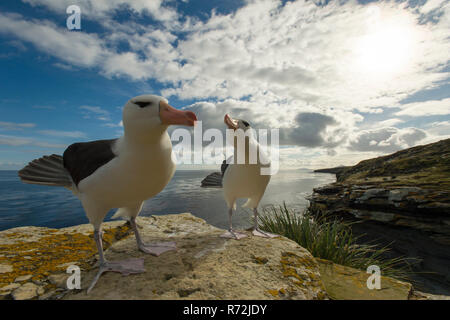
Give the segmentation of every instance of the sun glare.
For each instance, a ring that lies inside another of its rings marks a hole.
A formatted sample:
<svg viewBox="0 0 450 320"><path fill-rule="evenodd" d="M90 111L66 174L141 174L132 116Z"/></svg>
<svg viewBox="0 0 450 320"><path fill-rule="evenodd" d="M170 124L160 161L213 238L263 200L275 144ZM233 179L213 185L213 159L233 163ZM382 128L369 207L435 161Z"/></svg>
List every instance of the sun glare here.
<svg viewBox="0 0 450 320"><path fill-rule="evenodd" d="M378 78L386 78L386 76L394 76L406 71L411 61L413 50L413 30L407 25L403 25L398 22L380 20L370 27L367 34L363 36L357 41L355 49L356 61L356 66L359 72L364 72L366 76Z"/></svg>

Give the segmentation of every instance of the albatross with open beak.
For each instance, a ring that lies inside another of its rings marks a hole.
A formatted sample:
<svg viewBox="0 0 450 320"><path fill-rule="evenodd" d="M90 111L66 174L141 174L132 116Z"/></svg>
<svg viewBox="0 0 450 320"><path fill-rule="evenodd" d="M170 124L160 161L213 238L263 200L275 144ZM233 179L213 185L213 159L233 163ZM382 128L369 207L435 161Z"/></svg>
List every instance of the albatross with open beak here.
<svg viewBox="0 0 450 320"><path fill-rule="evenodd" d="M125 275L145 272L144 259L133 259L122 261L107 261L103 255L101 224L110 209L119 208L114 217L122 216L128 218L135 235L139 250L157 256L164 252L177 249L174 242L146 244L142 241L136 225L136 220L145 200L157 195L170 182L175 170L175 164L172 159L172 144L167 131L168 125L180 125L193 126L197 120L194 112L175 109L162 97L151 95L142 95L130 99L123 108L123 117L124 135L117 139L96 141L72 144L65 151L63 156L57 155L46 156L32 161L18 173L24 183L67 187L80 199L87 216L94 229L94 237L99 255L99 270L88 290L92 289L103 272L110 271L120 272Z"/></svg>
<svg viewBox="0 0 450 320"><path fill-rule="evenodd" d="M261 168L268 165L261 162L262 156L267 157L262 151L258 143L250 131L251 127L247 121L232 118L226 113L224 121L228 128L234 130L242 130L245 134L245 148L240 149L245 151L245 158L244 163L238 163L239 157L237 154L239 149L237 143L237 139L234 137L234 162L225 167L222 184L223 186L225 199L228 207L229 223L229 230L221 237L232 238L238 240L247 236L245 233L235 231L232 226L232 219L233 209L236 209L236 200L239 198L248 198L248 201L242 206L245 208L252 208L254 213L254 218L253 235L262 237L271 238L278 236L261 230L260 231L258 223L258 212L257 208L260 201L263 196L270 179L270 175L265 175L261 174ZM251 162L250 152L254 152L258 160L254 163Z"/></svg>

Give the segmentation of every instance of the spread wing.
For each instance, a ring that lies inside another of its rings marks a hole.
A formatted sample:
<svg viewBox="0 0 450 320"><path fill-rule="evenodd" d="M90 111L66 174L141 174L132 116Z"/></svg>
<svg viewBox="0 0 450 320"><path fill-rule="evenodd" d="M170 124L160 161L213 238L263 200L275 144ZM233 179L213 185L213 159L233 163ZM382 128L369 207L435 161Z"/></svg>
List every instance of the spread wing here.
<svg viewBox="0 0 450 320"><path fill-rule="evenodd" d="M80 181L94 173L97 169L112 160L116 156L113 152L112 148L117 139L113 139L109 140L103 140L81 143L75 143L69 146L65 151L63 155L63 162L64 166L71 176L74 183L77 185Z"/></svg>

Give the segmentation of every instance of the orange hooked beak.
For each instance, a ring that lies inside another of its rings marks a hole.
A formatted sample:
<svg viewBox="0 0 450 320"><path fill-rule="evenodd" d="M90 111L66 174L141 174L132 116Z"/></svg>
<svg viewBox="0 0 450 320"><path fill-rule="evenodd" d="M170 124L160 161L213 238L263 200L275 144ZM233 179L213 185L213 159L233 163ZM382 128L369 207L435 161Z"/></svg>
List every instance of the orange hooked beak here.
<svg viewBox="0 0 450 320"><path fill-rule="evenodd" d="M226 114L224 118L224 122L228 127L230 129L237 130L238 128L238 121L232 118L227 114Z"/></svg>
<svg viewBox="0 0 450 320"><path fill-rule="evenodd" d="M164 101L160 101L159 108L159 112L160 118L163 124L170 125L177 125L194 126L197 118L194 112L190 111L179 110L174 108Z"/></svg>

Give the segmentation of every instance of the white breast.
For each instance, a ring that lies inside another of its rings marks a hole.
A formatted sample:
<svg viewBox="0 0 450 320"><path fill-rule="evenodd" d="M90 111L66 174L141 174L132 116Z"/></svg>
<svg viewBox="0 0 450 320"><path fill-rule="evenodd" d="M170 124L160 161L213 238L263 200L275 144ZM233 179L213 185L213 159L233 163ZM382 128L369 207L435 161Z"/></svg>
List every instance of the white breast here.
<svg viewBox="0 0 450 320"><path fill-rule="evenodd" d="M261 170L262 166L259 164L231 164L226 170L222 181L225 199L229 207L235 208L235 201L239 198L248 198L249 200L243 207L256 208L258 205L263 195L270 180L270 175L262 175ZM251 147L257 148L257 142L254 140L250 140Z"/></svg>
<svg viewBox="0 0 450 320"><path fill-rule="evenodd" d="M175 164L172 160L172 147L170 139L167 132L160 143L143 147L138 149L128 149L125 147L120 148L118 156L102 167L97 170L94 174L80 182L78 188L81 194L95 200L108 208L114 208L123 207L139 203L154 196L163 190L171 179L175 171Z"/></svg>

